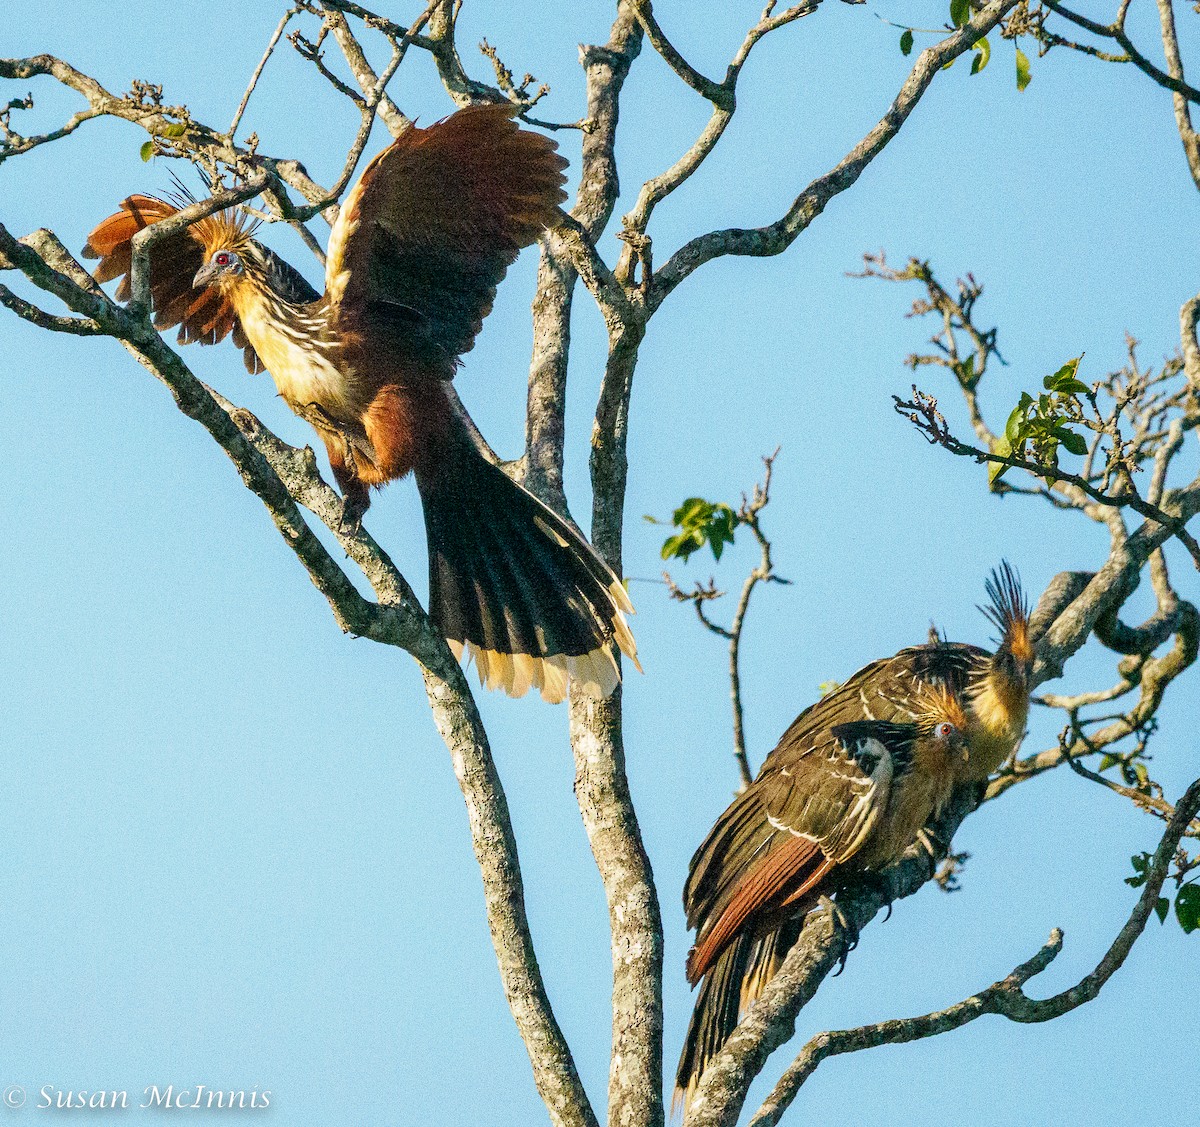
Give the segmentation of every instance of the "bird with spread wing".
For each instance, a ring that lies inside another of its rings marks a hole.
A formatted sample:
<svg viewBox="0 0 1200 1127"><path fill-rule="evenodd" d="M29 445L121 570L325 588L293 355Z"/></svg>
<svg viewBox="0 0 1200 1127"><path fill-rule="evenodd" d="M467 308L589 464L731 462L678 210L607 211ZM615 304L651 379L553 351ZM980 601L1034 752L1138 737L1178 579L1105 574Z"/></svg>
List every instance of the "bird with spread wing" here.
<svg viewBox="0 0 1200 1127"><path fill-rule="evenodd" d="M324 442L344 500L344 522L355 526L369 505L369 489L414 472L423 506L428 540L431 617L460 657L465 647L476 662L481 682L518 696L535 686L548 701L563 700L570 678L606 696L621 678L617 648L637 664L635 643L623 616L633 610L622 584L574 527L519 486L480 453L446 389L492 306L498 284L523 248L560 223L565 162L550 139L517 126L512 105L467 106L428 128L411 127L371 161L342 205L329 239L324 294L317 293L295 269L253 238L254 226L235 213L216 213L157 243L151 253L149 277L157 327L179 327L179 341L213 344L231 335L251 373L268 370L287 405L313 425ZM128 299L133 235L179 210L166 200L135 194L91 233L84 254L98 259L97 280L121 278L116 297Z"/></svg>
<svg viewBox="0 0 1200 1127"><path fill-rule="evenodd" d="M1034 656L1027 606L1016 573L1005 563L986 583L991 602L984 612L1003 634L994 654L973 645L936 640L869 664L797 717L766 760L758 776L723 813L692 860L683 896L688 924L697 934L686 964L688 981L700 985L676 1075L677 1097L689 1102L704 1072L797 941L805 916L821 895L834 891L849 873L880 870L895 862L939 813L957 784L981 781L1013 751L1025 732Z"/></svg>

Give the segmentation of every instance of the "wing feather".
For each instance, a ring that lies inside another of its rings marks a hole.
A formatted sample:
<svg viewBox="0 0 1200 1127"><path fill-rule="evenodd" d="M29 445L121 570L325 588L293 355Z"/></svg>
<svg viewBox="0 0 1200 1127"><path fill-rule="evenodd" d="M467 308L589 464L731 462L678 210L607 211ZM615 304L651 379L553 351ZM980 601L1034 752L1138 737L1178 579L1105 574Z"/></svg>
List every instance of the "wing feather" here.
<svg viewBox="0 0 1200 1127"><path fill-rule="evenodd" d="M154 246L150 266L150 287L156 328L167 329L179 326L178 343L215 344L233 332L235 344L242 349L246 367L253 373L264 368L242 331L232 304L214 288L194 289L192 280L205 261L205 245L200 233L204 225L223 221L212 216ZM99 223L91 233L83 250L84 257L100 259L93 276L101 283L119 279L115 295L118 301L127 301L131 295L129 275L132 261L132 240L139 230L174 215L179 209L175 205L154 197L134 194L121 202L119 211ZM319 296L297 272L264 247L255 244L288 295L298 301L310 301Z"/></svg>
<svg viewBox="0 0 1200 1127"><path fill-rule="evenodd" d="M406 335L427 338L417 352L438 378L452 377L457 357L470 349L495 296L496 287L520 251L556 223L566 163L550 138L518 128L511 105L480 105L465 108L426 129L413 126L370 162L357 185L347 198L329 239L325 297L358 327L393 320L400 309Z"/></svg>
<svg viewBox="0 0 1200 1127"><path fill-rule="evenodd" d="M694 857L684 895L689 925L697 928L697 943L688 959L688 977L694 982L751 919L770 920L812 896L836 867L850 861L870 838L888 804L893 776L891 748L912 736L906 725L858 720L830 728L793 723L753 784L728 808Z"/></svg>

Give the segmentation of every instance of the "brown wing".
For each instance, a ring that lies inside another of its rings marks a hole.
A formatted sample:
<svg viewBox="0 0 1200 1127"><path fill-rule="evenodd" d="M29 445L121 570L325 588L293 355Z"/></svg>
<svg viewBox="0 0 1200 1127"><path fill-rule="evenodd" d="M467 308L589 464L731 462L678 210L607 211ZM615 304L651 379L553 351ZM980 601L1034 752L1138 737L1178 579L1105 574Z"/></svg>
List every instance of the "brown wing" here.
<svg viewBox="0 0 1200 1127"><path fill-rule="evenodd" d="M456 358L470 349L493 302L497 285L521 249L556 224L566 163L549 138L520 129L512 119L515 108L508 105L469 106L428 128L412 127L372 160L344 204L329 240L325 295L358 329L398 324L407 335L417 331L429 339L437 377L452 377Z"/></svg>
<svg viewBox="0 0 1200 1127"><path fill-rule="evenodd" d="M689 925L697 928L697 942L687 960L688 979L695 982L751 919L765 920L812 895L836 866L850 860L868 839L886 807L891 787L893 750L913 737L910 726L860 721L829 729L792 725L754 783L728 808L694 858L684 893Z"/></svg>

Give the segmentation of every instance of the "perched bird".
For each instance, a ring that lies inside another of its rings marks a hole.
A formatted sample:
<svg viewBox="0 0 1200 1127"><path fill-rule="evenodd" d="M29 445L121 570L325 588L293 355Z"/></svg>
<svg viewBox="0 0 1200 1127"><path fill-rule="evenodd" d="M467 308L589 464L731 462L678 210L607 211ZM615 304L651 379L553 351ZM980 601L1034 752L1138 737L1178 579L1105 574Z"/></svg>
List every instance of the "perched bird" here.
<svg viewBox="0 0 1200 1127"><path fill-rule="evenodd" d="M860 719L829 725L818 705L803 712L787 730L758 775L722 815L692 860L683 896L689 925L698 932L686 966L689 983L701 983L676 1076L676 1098L689 1103L704 1070L737 1026L739 1017L767 984L797 938L803 918L819 897L836 889L851 872L880 870L898 859L949 798L966 749L967 718L958 697L943 687L925 686L912 694L913 720L905 723Z"/></svg>
<svg viewBox="0 0 1200 1127"><path fill-rule="evenodd" d="M1011 755L1024 735L1028 715L1035 650L1029 630L1029 608L1016 573L1006 561L984 583L990 604L980 609L1001 633L994 653L970 644L943 641L932 634L928 644L905 648L892 657L868 664L815 706L828 724L859 718L902 721L913 720L913 703L924 685L944 686L960 697L966 712L968 754L957 775L960 782L983 780Z"/></svg>
<svg viewBox="0 0 1200 1127"><path fill-rule="evenodd" d="M423 505L429 548L431 617L460 657L465 646L476 662L481 682L518 697L533 686L549 701L562 700L570 677L607 696L621 676L614 644L637 665L635 643L623 616L633 610L622 584L575 529L481 455L446 391L463 354L471 348L507 269L523 248L559 222L566 162L550 139L517 127L511 105L470 106L427 128L411 127L371 161L343 203L329 239L324 294L318 294L297 271L253 238L254 226L233 212L216 213L155 245L149 266L156 326L180 326L178 340L213 344L230 334L251 373L268 370L287 404L317 429L343 494L345 521L356 525L369 504L369 489L414 472ZM116 297L128 299L132 236L176 213L176 203L135 194L91 233L84 254L100 258L96 279L122 278Z"/></svg>
<svg viewBox="0 0 1200 1127"><path fill-rule="evenodd" d="M730 805L692 860L683 896L689 925L698 932L686 966L690 983L702 980L677 1074L677 1095L688 1101L703 1072L794 945L814 896L836 887L839 874L854 869L879 870L898 858L942 807L955 785L982 781L1014 751L1026 729L1035 652L1029 632L1029 609L1015 571L1004 562L984 585L991 603L982 611L1002 632L995 652L938 638L869 664L799 715L765 763L759 777ZM868 831L861 828L862 800L856 798L885 759L876 750L861 759L854 750L871 736L886 749L913 738L914 727L924 735L913 742L906 771L890 783L886 807ZM785 802L809 820L778 813Z"/></svg>

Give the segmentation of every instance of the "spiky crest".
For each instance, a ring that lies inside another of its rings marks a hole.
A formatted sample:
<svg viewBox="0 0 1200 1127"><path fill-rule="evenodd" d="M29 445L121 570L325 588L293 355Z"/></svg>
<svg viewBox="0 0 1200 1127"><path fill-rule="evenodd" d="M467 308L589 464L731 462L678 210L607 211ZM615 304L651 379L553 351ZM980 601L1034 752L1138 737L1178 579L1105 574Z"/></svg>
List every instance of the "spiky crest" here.
<svg viewBox="0 0 1200 1127"><path fill-rule="evenodd" d="M984 585L991 604L978 609L1002 632L998 642L999 647L1007 650L1020 662L1032 662L1034 651L1028 628L1030 612L1028 602L1023 592L1018 574L1006 560L998 569L994 569Z"/></svg>
<svg viewBox="0 0 1200 1127"><path fill-rule="evenodd" d="M931 733L941 722L949 722L961 733L966 734L968 727L968 719L963 705L958 696L944 684L925 683L919 688L917 698L916 725L925 734Z"/></svg>

